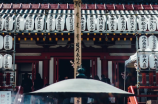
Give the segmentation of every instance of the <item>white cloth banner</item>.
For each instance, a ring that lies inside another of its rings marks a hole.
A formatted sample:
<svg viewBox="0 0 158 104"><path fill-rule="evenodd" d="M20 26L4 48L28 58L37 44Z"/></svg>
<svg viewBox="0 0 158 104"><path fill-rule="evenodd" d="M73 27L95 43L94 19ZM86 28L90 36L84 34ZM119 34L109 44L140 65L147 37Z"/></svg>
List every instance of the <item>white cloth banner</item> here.
<svg viewBox="0 0 158 104"><path fill-rule="evenodd" d="M11 104L11 91L0 91L0 104Z"/></svg>

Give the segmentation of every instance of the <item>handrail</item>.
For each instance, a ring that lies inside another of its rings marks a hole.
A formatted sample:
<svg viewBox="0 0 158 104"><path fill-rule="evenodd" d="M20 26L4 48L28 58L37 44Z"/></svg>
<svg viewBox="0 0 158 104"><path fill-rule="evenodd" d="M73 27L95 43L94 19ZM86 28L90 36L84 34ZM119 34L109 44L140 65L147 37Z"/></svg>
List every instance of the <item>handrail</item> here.
<svg viewBox="0 0 158 104"><path fill-rule="evenodd" d="M138 104L138 102L136 98L136 96L132 96L130 97L129 98L129 99L131 103L132 104ZM135 94L132 86L131 85L128 89L128 92Z"/></svg>
<svg viewBox="0 0 158 104"><path fill-rule="evenodd" d="M128 104L138 104L138 102L136 98L136 96L132 97L129 97L128 100ZM158 89L158 86L139 86L139 89ZM128 92L135 94L134 89L137 89L137 86L129 86L128 88ZM158 97L158 95L137 95L137 97Z"/></svg>

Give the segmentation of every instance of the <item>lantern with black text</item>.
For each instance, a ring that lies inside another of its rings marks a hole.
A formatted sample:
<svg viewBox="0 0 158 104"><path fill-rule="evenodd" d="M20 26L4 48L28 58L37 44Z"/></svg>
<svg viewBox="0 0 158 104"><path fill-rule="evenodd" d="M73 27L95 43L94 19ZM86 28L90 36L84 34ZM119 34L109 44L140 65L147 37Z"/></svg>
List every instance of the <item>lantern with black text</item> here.
<svg viewBox="0 0 158 104"><path fill-rule="evenodd" d="M109 24L108 22L109 31L116 31L117 27L117 18L114 16L109 16L109 20L108 18L109 22L108 20Z"/></svg>
<svg viewBox="0 0 158 104"><path fill-rule="evenodd" d="M141 55L140 56L140 68L144 69L148 68L148 55L144 54L143 54Z"/></svg>
<svg viewBox="0 0 158 104"><path fill-rule="evenodd" d="M105 25L105 18L101 16L100 15L97 19L97 30L100 31L104 31Z"/></svg>
<svg viewBox="0 0 158 104"><path fill-rule="evenodd" d="M11 50L12 48L13 43L12 42L12 36L6 35L4 38L4 49L7 50Z"/></svg>
<svg viewBox="0 0 158 104"><path fill-rule="evenodd" d="M139 41L139 47L141 50L145 50L147 48L148 44L147 36L140 36Z"/></svg>
<svg viewBox="0 0 158 104"><path fill-rule="evenodd" d="M153 35L149 36L148 40L149 44L149 48L152 50L155 50L157 47L157 37Z"/></svg>
<svg viewBox="0 0 158 104"><path fill-rule="evenodd" d="M39 12L40 13L36 18L35 21L35 29L39 31L42 31L44 28L44 15L40 14L43 12L42 11L41 9Z"/></svg>
<svg viewBox="0 0 158 104"><path fill-rule="evenodd" d="M157 19L155 17L151 17L150 16L149 21L148 27L149 31L156 31L157 22L156 24Z"/></svg>
<svg viewBox="0 0 158 104"><path fill-rule="evenodd" d="M0 53L0 70L3 66L3 57Z"/></svg>
<svg viewBox="0 0 158 104"><path fill-rule="evenodd" d="M25 23L26 30L30 30L30 31L34 29L34 18L30 15L31 16L27 16L26 19L26 25Z"/></svg>
<svg viewBox="0 0 158 104"><path fill-rule="evenodd" d="M25 20L24 17L19 16L18 18L17 16L17 24L16 29L20 31L24 30L25 23L24 25Z"/></svg>
<svg viewBox="0 0 158 104"><path fill-rule="evenodd" d="M46 22L47 20L47 30L50 31L56 30L55 29L55 15L48 14L47 18ZM49 13L51 13L51 10L49 10Z"/></svg>
<svg viewBox="0 0 158 104"><path fill-rule="evenodd" d="M0 20L0 30L3 30L4 28L4 22L5 22L4 18L1 17Z"/></svg>
<svg viewBox="0 0 158 104"><path fill-rule="evenodd" d="M0 49L4 48L3 47L3 36L0 35Z"/></svg>
<svg viewBox="0 0 158 104"><path fill-rule="evenodd" d="M13 30L13 17L9 16L8 15L5 19L5 30L9 31Z"/></svg>
<svg viewBox="0 0 158 104"><path fill-rule="evenodd" d="M25 25L25 21L24 16L21 15L23 14L21 14L23 10L20 10L20 11L16 19L16 28L19 32L20 31L24 30ZM26 11L27 11L27 10L26 9ZM26 13L26 12L25 11L25 13Z"/></svg>
<svg viewBox="0 0 158 104"><path fill-rule="evenodd" d="M126 18L124 16L120 16L118 19L118 31L125 31L126 29Z"/></svg>
<svg viewBox="0 0 158 104"><path fill-rule="evenodd" d="M5 54L3 60L3 67L6 69L11 69L12 67L12 56L8 54Z"/></svg>
<svg viewBox="0 0 158 104"><path fill-rule="evenodd" d="M86 19L85 15L82 15L81 20L81 31L85 31L86 27ZM82 14L85 14L85 10L82 10Z"/></svg>
<svg viewBox="0 0 158 104"><path fill-rule="evenodd" d="M58 14L59 13L57 16L55 24L56 22L56 30L59 31L63 31L64 30L65 22L65 18L62 18L64 17L60 14L61 12L61 10L58 10ZM65 13L65 10L63 10L63 13Z"/></svg>
<svg viewBox="0 0 158 104"><path fill-rule="evenodd" d="M138 20L139 31L146 31L147 29L147 20L144 15L141 15L141 16Z"/></svg>
<svg viewBox="0 0 158 104"><path fill-rule="evenodd" d="M59 16L56 20L56 30L61 31L65 30L64 29L64 21L62 17L63 16Z"/></svg>
<svg viewBox="0 0 158 104"><path fill-rule="evenodd" d="M157 55L153 54L150 54L149 57L149 65L151 69L156 69L157 65Z"/></svg>
<svg viewBox="0 0 158 104"><path fill-rule="evenodd" d="M87 19L87 27L88 31L94 31L95 29L95 18L93 16L89 16Z"/></svg>
<svg viewBox="0 0 158 104"><path fill-rule="evenodd" d="M127 27L128 31L135 31L136 29L136 17L134 17L133 15L127 18Z"/></svg>
<svg viewBox="0 0 158 104"><path fill-rule="evenodd" d="M30 14L26 17L26 21L25 26L26 30L32 31L34 28L34 19L35 15L33 14L34 15ZM31 9L29 13L32 13L32 11ZM33 13L36 13L36 9L35 12Z"/></svg>
<svg viewBox="0 0 158 104"><path fill-rule="evenodd" d="M72 15L68 15L66 19L66 26L68 31L73 31L74 29L74 16ZM70 10L68 10L68 13L70 13Z"/></svg>

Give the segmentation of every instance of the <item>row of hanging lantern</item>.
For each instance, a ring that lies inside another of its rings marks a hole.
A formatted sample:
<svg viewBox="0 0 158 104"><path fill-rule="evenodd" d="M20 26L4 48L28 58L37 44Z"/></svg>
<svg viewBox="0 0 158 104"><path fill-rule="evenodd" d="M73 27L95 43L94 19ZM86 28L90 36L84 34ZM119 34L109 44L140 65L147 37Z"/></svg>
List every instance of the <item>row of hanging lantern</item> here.
<svg viewBox="0 0 158 104"><path fill-rule="evenodd" d="M85 39L88 41L90 40L97 41L97 40L102 41L103 40L107 41L110 39L106 38L84 38ZM70 41L71 41L71 38L54 38L49 37L48 39L49 41L53 41L53 39L55 39L55 41L57 41L61 39L63 41L67 40ZM116 38L118 39L115 38L111 38L111 41L118 40L116 41L124 40L124 41L128 40L132 41L134 39L130 38L129 39L127 38ZM32 38L23 38L24 41L31 40L32 41L35 39L31 37ZM45 38L38 38L37 36L36 40L39 41L43 40L44 41L47 39ZM21 41L21 38L18 38L18 41ZM83 41L83 38L82 39L81 37L81 41Z"/></svg>
<svg viewBox="0 0 158 104"><path fill-rule="evenodd" d="M148 67L152 69L156 69L158 66L157 67L158 59L158 53L157 55L158 51L158 41L156 36L152 35L148 37L144 35L142 36L140 36L139 41L139 51L138 55L140 63L140 68L144 69L148 68Z"/></svg>
<svg viewBox="0 0 158 104"><path fill-rule="evenodd" d="M3 49L3 45L5 50L11 50L13 45L12 36L8 35L4 36L4 39L3 36L0 35L0 49Z"/></svg>
<svg viewBox="0 0 158 104"><path fill-rule="evenodd" d="M43 10L39 10L39 14L25 14L27 13L27 9L24 14L20 14L22 13L22 9L17 16L15 19L15 15L11 14L5 17L2 16L0 20L1 24L0 25L0 30L4 30L9 31L13 30L15 22L16 24L16 26L15 27L17 31L25 31L23 30L31 31L35 30L36 31L41 31L45 30L45 24L47 32L56 30L59 31L64 31L65 27L68 31L74 31L74 14L73 16L74 10L71 15L69 9L68 12L69 15L62 14L57 14L57 18L55 14L51 14L51 12L50 10L47 16L41 11ZM158 22L156 17L154 16L147 18L143 15L139 16L139 18L137 18L134 15L127 17L124 15L116 17L115 15L108 15L106 19L106 16L104 15L99 15L99 13L97 13L97 18L94 11L92 11L92 14L94 15L87 15L87 17L84 15L82 15L81 20L81 30L84 31L87 29L89 31L96 31L94 30L101 31L105 31L106 29L106 23L108 24L107 26L107 30L112 31L136 31L134 30L145 31L147 30L152 31L156 31L156 30L158 27ZM37 10L30 10L29 13L37 13ZM66 10L63 10L63 13L66 13ZM87 11L88 14L90 14L90 11ZM135 27L137 27L136 25L138 22L138 28ZM59 10L59 13L62 11L60 10ZM85 14L83 10L82 12L84 14ZM45 17L46 19L46 24L45 21ZM16 23L15 21L16 19Z"/></svg>
<svg viewBox="0 0 158 104"><path fill-rule="evenodd" d="M0 68L8 69L12 69L12 56L9 54L5 54L4 56L0 54Z"/></svg>

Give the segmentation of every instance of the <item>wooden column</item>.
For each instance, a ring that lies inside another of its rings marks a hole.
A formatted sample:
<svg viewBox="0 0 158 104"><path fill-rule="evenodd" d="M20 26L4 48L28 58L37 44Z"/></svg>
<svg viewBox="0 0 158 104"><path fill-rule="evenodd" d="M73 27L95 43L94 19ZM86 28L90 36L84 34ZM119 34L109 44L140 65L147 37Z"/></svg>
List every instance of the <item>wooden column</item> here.
<svg viewBox="0 0 158 104"><path fill-rule="evenodd" d="M49 59L44 59L43 62L43 75L44 85L49 83Z"/></svg>
<svg viewBox="0 0 158 104"><path fill-rule="evenodd" d="M80 66L81 67L82 56L81 51L81 0L74 0L74 78L76 78L77 70ZM82 101L81 98L75 98L74 100L74 104L81 104Z"/></svg>
<svg viewBox="0 0 158 104"><path fill-rule="evenodd" d="M101 59L101 73L107 77L108 77L108 61L105 59Z"/></svg>
<svg viewBox="0 0 158 104"><path fill-rule="evenodd" d="M76 74L77 70L81 65L81 59L82 61L81 52L81 0L74 0L74 78L76 78Z"/></svg>

